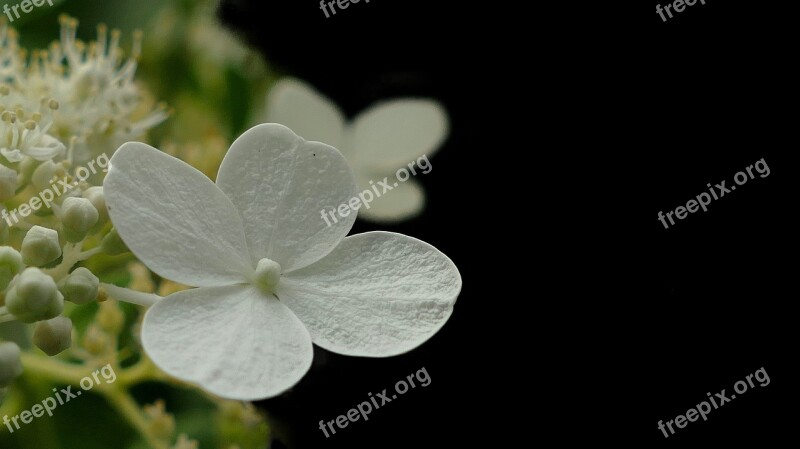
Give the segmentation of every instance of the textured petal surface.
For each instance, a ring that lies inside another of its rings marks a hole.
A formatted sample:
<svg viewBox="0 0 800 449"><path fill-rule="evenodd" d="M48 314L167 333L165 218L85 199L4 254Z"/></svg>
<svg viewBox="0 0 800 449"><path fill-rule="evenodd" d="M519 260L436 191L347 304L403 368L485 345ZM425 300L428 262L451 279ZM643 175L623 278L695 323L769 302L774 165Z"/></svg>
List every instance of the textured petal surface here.
<svg viewBox="0 0 800 449"><path fill-rule="evenodd" d="M369 232L348 237L330 254L318 262L304 269L284 275L276 292L281 301L288 305L306 326L316 344L331 351L346 355L382 357L395 355L411 350L426 341L442 327L449 317L461 288L461 276L452 261L431 245L405 235L385 232Z"/></svg>
<svg viewBox="0 0 800 449"><path fill-rule="evenodd" d="M217 183L233 202L241 214L249 247L254 263L265 256L279 263L285 271L304 267L318 260L331 251L346 235L355 220L356 213L351 213L328 226L321 213L322 209L331 210L355 196L355 178L344 157L334 148L318 142L307 142L280 124L261 124L247 131L234 142L220 166Z"/></svg>
<svg viewBox="0 0 800 449"><path fill-rule="evenodd" d="M389 170L393 172L397 169L425 154L431 156L438 148L447 136L449 131L449 124L446 112L438 102L420 99L402 99L381 103L364 111L355 118L351 127L350 143L354 157L347 156L354 165L373 171Z"/></svg>
<svg viewBox="0 0 800 449"><path fill-rule="evenodd" d="M425 193L419 184L414 179L410 179L391 188L393 189L385 193L380 197L376 198L370 203L368 208L362 206L359 210L359 217L365 219L381 222L393 222L410 218L420 213L424 207L425 199ZM366 177L357 175L359 191L362 192L372 187ZM379 187L380 192L383 188Z"/></svg>
<svg viewBox="0 0 800 449"><path fill-rule="evenodd" d="M284 78L277 82L270 91L267 100L267 121L282 124L290 128L300 136L309 141L319 141L335 147L341 149L345 123L344 117L336 105L313 89L312 87L300 80L291 78Z"/></svg>
<svg viewBox="0 0 800 449"><path fill-rule="evenodd" d="M187 164L143 143L130 142L121 146L111 159L111 167L104 183L104 191L111 219L121 238L138 258L153 271L165 278L191 286L214 286L245 282L248 270L252 271L246 246L242 222L234 206L218 187L204 175Z"/></svg>
<svg viewBox="0 0 800 449"><path fill-rule="evenodd" d="M312 344L308 332L293 313L272 295L268 295L248 286L226 286L185 290L166 297L148 310L142 327L142 342L147 353L160 368L179 379L198 384L210 392L225 398L250 401L272 397L280 394L297 383L309 369L313 356Z"/></svg>

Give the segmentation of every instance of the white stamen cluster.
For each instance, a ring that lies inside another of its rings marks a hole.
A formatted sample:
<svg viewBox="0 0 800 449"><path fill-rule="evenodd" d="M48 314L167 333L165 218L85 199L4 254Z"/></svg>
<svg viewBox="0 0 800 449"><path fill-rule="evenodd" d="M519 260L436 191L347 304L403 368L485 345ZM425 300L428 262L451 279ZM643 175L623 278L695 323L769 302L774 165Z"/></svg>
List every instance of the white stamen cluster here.
<svg viewBox="0 0 800 449"><path fill-rule="evenodd" d="M120 45L121 31L109 30L103 23L97 27L97 39L87 44L76 38L77 20L62 15L60 39L45 50L34 50L29 54L19 47L17 32L0 23L0 150L9 162L19 162L25 154L39 161L62 157L74 137L75 144L67 158L79 163L104 152L111 152L122 143L138 137L167 118L166 106L159 105L154 108L146 104L146 98L134 79L141 48L142 32L134 32L131 54L126 58Z"/></svg>

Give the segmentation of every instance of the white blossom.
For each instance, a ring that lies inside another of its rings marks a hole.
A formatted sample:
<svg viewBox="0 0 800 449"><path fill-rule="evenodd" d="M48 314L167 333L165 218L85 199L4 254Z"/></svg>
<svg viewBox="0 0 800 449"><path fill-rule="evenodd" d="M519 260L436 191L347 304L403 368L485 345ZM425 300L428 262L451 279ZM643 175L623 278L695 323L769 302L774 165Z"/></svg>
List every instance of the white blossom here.
<svg viewBox="0 0 800 449"><path fill-rule="evenodd" d="M338 148L344 154L355 173L359 191L370 190L370 181L377 182L386 177L394 179L397 170L405 167L420 156L432 156L446 139L449 132L448 114L438 102L428 99L404 98L381 102L361 112L348 123L338 107L307 84L297 79L282 79L271 89L267 99L267 121L285 124L305 139L324 142ZM425 198L424 191L416 180L411 179L394 187L387 196L374 200L368 208L360 208L361 217L369 220L391 222L407 219L419 213L423 209Z"/></svg>
<svg viewBox="0 0 800 449"><path fill-rule="evenodd" d="M129 249L154 272L175 282L197 287L167 296L149 309L143 323L142 342L150 358L167 373L227 398L251 400L276 396L297 383L311 365L313 343L340 354L375 357L391 356L411 350L432 337L449 318L461 286L460 274L452 261L434 247L411 237L387 232L371 232L345 237L356 218L351 214L329 227L318 215L321 208L347 200L355 194L355 179L342 154L331 146L298 138L288 127L266 123L250 129L235 141L220 166L216 184L188 165L143 143L126 143L114 154L104 187L110 218Z"/></svg>

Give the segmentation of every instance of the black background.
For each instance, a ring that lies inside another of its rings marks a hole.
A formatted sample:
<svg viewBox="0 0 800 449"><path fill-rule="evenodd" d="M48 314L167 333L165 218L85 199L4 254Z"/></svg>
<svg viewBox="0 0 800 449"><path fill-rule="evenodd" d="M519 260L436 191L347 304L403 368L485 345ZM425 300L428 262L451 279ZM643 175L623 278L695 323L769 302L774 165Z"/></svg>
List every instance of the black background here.
<svg viewBox="0 0 800 449"><path fill-rule="evenodd" d="M383 359L345 357L315 348L315 362L309 374L288 394L259 404L278 422L281 433L275 447L307 448L452 447L469 443L471 447L498 447L508 434L495 424L511 413L495 404L508 393L506 385L498 384L498 374L514 363L505 353L512 341L503 342L504 324L508 310L499 301L512 300L492 293L491 283L504 283L494 275L502 271L490 255L498 245L487 228L497 206L487 203L494 188L488 177L499 146L481 131L487 123L505 119L486 106L493 89L487 89L487 76L496 69L489 64L490 49L478 16L481 11L464 3L384 0L355 3L326 20L316 1L224 1L219 15L281 70L310 82L352 116L379 100L404 96L433 97L442 102L449 112L452 132L447 142L431 159L433 171L417 178L427 191L427 206L422 216L394 226L358 221L351 234L378 229L403 233L431 243L450 257L460 269L464 284L451 319L437 335L420 348L404 355ZM320 420L331 421L385 388L391 393L396 382L424 367L432 380L429 386L416 388L372 413L367 421L359 420L326 439L318 426Z"/></svg>
<svg viewBox="0 0 800 449"><path fill-rule="evenodd" d="M432 160L435 170L421 179L429 198L424 215L396 227L357 222L354 232L385 228L418 237L441 248L460 267L465 285L449 324L422 348L404 356L381 360L346 358L318 351L314 369L290 394L262 404L293 432L293 447L513 447L547 441L638 441L637 446L716 447L734 443L770 447L797 440L796 298L797 256L796 133L797 126L796 9L790 2L705 0L663 23L652 4L649 19L643 7L623 25L568 5L558 12L499 5L390 0L361 2L326 20L317 2L223 2L222 16L286 71L309 81L353 114L379 99L403 94L439 97L450 111L453 131L450 140ZM329 420L424 365L433 379L429 388L413 390L394 403L326 440L317 427L319 419ZM657 427L658 420L669 421L724 388L730 397L734 383L764 367L772 383L754 388L666 439ZM763 158L771 170L768 178L757 177L666 230L657 218L724 180L729 187L735 174Z"/></svg>
<svg viewBox="0 0 800 449"><path fill-rule="evenodd" d="M791 3L723 1L707 0L704 6L698 2L665 22L653 11L650 18L656 39L646 52L653 68L642 88L648 99L646 161L643 213L655 245L645 249L649 274L655 288L648 288L635 312L637 322L645 324L647 337L634 347L632 354L646 354L647 364L629 407L649 410L640 416L649 447L719 447L729 444L777 447L796 442L798 389L796 321L797 276L797 166L795 161L797 120L796 9ZM695 212L666 230L657 218L658 210L667 213L724 180L730 189L734 175L764 157L772 173L766 178L757 177L710 204L708 212ZM737 397L709 415L665 438L656 423L673 419L723 389ZM772 382L766 387L757 386L740 395L733 391L734 383L764 367Z"/></svg>

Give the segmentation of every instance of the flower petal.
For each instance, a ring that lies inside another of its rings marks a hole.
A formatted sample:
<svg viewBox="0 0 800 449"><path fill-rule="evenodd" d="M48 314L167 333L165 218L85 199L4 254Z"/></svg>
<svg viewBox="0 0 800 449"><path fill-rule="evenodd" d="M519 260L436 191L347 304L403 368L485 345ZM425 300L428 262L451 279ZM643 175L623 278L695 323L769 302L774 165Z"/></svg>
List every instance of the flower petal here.
<svg viewBox="0 0 800 449"><path fill-rule="evenodd" d="M393 222L410 218L418 214L422 211L425 201L425 193L421 186L413 179L410 179L405 182L400 183L390 191L375 199L369 204L369 208L362 206L359 210L359 218L382 222ZM360 192L372 188L364 176L357 176L359 188Z"/></svg>
<svg viewBox="0 0 800 449"><path fill-rule="evenodd" d="M17 149L10 150L4 147L5 148L0 148L0 152L10 163L14 163L19 162L23 159L22 153Z"/></svg>
<svg viewBox="0 0 800 449"><path fill-rule="evenodd" d="M267 121L282 124L290 128L300 136L307 140L322 142L340 149L344 133L345 120L343 115L336 105L313 89L310 85L298 79L290 78L283 78L274 85L267 96Z"/></svg>
<svg viewBox="0 0 800 449"><path fill-rule="evenodd" d="M297 383L309 369L313 356L311 340L307 331L294 314L274 296L263 293L250 286L226 286L185 290L172 294L150 308L145 317L142 329L142 342L147 353L160 368L171 375L183 380L197 384L214 394L231 399L252 401L277 396Z"/></svg>
<svg viewBox="0 0 800 449"><path fill-rule="evenodd" d="M204 175L187 164L143 143L130 142L121 146L111 159L111 166L104 182L104 191L111 219L120 236L135 255L153 271L170 280L192 286L212 286L246 282L248 274L252 272L241 220L234 206L219 188Z"/></svg>
<svg viewBox="0 0 800 449"><path fill-rule="evenodd" d="M420 99L402 99L381 103L362 112L353 120L351 135L354 158L349 158L354 165L372 171L394 171L423 155L431 156L445 140L449 131L448 116L443 107L436 101Z"/></svg>
<svg viewBox="0 0 800 449"><path fill-rule="evenodd" d="M406 352L425 342L442 327L449 317L461 288L461 278L458 270L450 259L431 245L405 235L385 232L369 232L348 237L332 252L322 260L306 268L284 275L277 287L276 294L300 319L307 327L315 344L331 351L346 355L384 357Z"/></svg>
<svg viewBox="0 0 800 449"><path fill-rule="evenodd" d="M39 161L46 161L61 155L64 153L66 149L65 145L55 138L45 134L40 137L39 145L30 147L25 150L24 153Z"/></svg>
<svg viewBox="0 0 800 449"><path fill-rule="evenodd" d="M280 124L261 124L247 131L234 142L221 164L216 182L233 202L242 216L248 244L254 262L267 257L279 263L284 271L301 268L318 260L331 251L346 235L355 220L355 212L334 222L323 219L322 211L334 208L354 197L356 189L354 176L345 159L335 148L318 142L307 142Z"/></svg>

